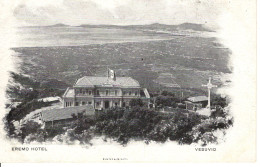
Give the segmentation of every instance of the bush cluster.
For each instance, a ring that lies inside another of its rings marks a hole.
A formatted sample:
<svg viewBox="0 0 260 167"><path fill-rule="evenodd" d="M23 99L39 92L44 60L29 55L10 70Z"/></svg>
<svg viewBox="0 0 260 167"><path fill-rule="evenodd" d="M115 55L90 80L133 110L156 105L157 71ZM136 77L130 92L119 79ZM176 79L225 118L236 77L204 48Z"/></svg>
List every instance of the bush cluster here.
<svg viewBox="0 0 260 167"><path fill-rule="evenodd" d="M93 120L86 118L82 115L78 117L77 121L73 124L71 128L74 133L79 135L91 129L91 132L99 136L104 136L107 138L111 138L124 145L128 143L131 140L142 140L148 143L151 141L161 142L165 142L168 140L176 141L181 144L189 144L193 141L192 137L188 135L194 126L200 124L204 117L200 116L195 113L183 113L179 111L170 113L163 113L159 112L149 109L137 106L130 109L118 108L109 109L103 112L98 113Z"/></svg>
<svg viewBox="0 0 260 167"><path fill-rule="evenodd" d="M148 144L152 141L163 143L167 141L174 141L180 144L202 143L202 145L206 145L210 143L217 143L218 136L214 133L219 130L224 130L232 126L233 120L225 117L210 118L208 117L199 115L194 112L182 112L180 108L175 112L162 113L151 109L135 106L130 109L120 108L113 108L101 112L97 112L94 118L91 118L81 113L77 115L73 115L75 121L73 121L68 127L55 127L52 129L42 129L40 125L29 121L24 125L22 126L21 131L17 136L22 142L30 142L34 141L41 142L50 140L69 144L73 144L76 142L80 144L90 144L94 136L100 136L112 139L125 146L129 141L134 140L143 141Z"/></svg>

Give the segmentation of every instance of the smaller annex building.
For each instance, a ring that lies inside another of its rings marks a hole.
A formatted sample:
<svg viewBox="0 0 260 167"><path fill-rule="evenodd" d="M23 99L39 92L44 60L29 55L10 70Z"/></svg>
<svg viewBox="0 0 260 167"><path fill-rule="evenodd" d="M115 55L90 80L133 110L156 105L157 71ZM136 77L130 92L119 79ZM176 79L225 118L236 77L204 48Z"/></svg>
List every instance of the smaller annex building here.
<svg viewBox="0 0 260 167"><path fill-rule="evenodd" d="M208 97L204 96L196 96L192 97L187 98L186 102L185 100L186 109L191 111L195 111L199 109L204 108L207 106L208 102Z"/></svg>
<svg viewBox="0 0 260 167"><path fill-rule="evenodd" d="M81 113L84 115L90 117L88 118L94 117L95 113L95 111L92 105L86 105L82 106L72 107L65 108L61 108L55 109L45 110L40 113L40 118L43 123L47 129L50 128L59 126L63 126L70 125L72 121L74 121L77 117L78 114ZM76 117L73 117L74 116Z"/></svg>

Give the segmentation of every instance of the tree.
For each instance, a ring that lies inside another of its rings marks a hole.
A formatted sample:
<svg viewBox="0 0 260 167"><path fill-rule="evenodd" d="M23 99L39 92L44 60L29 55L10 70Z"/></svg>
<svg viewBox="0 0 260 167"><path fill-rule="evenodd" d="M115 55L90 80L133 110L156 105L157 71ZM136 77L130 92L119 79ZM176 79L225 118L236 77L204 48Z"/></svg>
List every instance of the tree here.
<svg viewBox="0 0 260 167"><path fill-rule="evenodd" d="M142 100L138 98L139 99L131 99L129 103L129 104L131 107L136 106L140 106L140 107L144 106L144 104Z"/></svg>
<svg viewBox="0 0 260 167"><path fill-rule="evenodd" d="M227 106L227 103L226 98L221 97L219 96L215 96L217 97L213 97L212 101L212 105L217 106L221 106L223 108Z"/></svg>
<svg viewBox="0 0 260 167"><path fill-rule="evenodd" d="M43 130L41 129L41 125L39 123L32 121L28 121L26 124L22 125L21 130L20 128L21 132L21 137L23 141L28 135L33 134L44 134ZM37 136L33 137L36 139Z"/></svg>
<svg viewBox="0 0 260 167"><path fill-rule="evenodd" d="M94 126L94 120L84 115L84 113L77 113L77 115L73 114L72 115L73 118L77 120L72 124L72 128L74 128L74 132L77 134L81 134L84 130L88 130L93 124Z"/></svg>
<svg viewBox="0 0 260 167"><path fill-rule="evenodd" d="M4 127L7 132L7 136L10 137L15 137L15 130L16 130L14 125L13 122L9 121L6 120L5 122L5 126ZM6 117L5 119L7 119Z"/></svg>
<svg viewBox="0 0 260 167"><path fill-rule="evenodd" d="M175 107L177 106L176 104L176 100L177 102L176 98L175 98L171 96L163 96L161 95L157 97L155 101L155 102L157 106L166 107L164 106L171 107Z"/></svg>
<svg viewBox="0 0 260 167"><path fill-rule="evenodd" d="M174 93L166 91L162 91L161 95L166 96L170 96L174 97L176 95Z"/></svg>

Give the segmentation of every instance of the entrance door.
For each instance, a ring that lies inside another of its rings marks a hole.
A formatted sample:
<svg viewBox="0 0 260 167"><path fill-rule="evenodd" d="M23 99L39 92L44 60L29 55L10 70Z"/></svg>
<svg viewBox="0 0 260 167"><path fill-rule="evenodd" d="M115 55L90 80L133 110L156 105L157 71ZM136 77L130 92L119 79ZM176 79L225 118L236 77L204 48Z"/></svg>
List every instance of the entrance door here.
<svg viewBox="0 0 260 167"><path fill-rule="evenodd" d="M109 101L105 101L105 109L109 108Z"/></svg>

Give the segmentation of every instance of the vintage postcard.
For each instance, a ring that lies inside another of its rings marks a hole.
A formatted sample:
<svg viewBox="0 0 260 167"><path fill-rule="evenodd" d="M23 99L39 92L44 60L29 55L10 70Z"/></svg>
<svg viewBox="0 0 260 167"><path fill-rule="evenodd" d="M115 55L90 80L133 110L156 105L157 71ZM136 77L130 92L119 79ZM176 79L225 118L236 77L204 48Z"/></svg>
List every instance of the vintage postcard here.
<svg viewBox="0 0 260 167"><path fill-rule="evenodd" d="M0 0L0 72L1 78L0 107L0 162L168 162L256 162L256 0L250 0L63 0Z"/></svg>

